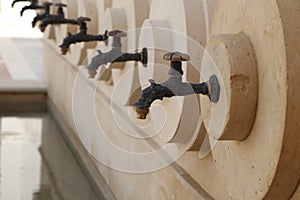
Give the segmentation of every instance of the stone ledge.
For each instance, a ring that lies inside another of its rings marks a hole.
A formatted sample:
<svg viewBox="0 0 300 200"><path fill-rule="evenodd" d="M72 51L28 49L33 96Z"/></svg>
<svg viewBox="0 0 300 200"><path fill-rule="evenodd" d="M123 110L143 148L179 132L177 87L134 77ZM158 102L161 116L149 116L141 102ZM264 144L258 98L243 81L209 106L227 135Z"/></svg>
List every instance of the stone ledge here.
<svg viewBox="0 0 300 200"><path fill-rule="evenodd" d="M0 94L0 113L22 113L27 112L25 113L32 112L45 112L46 110L46 94L36 93L25 93L27 94L21 93L8 93L4 94Z"/></svg>
<svg viewBox="0 0 300 200"><path fill-rule="evenodd" d="M28 92L30 91L22 92L18 92L14 91L10 92L8 91L4 91L6 92L0 92L0 113L2 114L23 113L27 113L46 112L46 105L47 95L45 91L36 91Z"/></svg>
<svg viewBox="0 0 300 200"><path fill-rule="evenodd" d="M0 93L30 93L35 92L46 93L46 88L45 83L39 80L0 80Z"/></svg>

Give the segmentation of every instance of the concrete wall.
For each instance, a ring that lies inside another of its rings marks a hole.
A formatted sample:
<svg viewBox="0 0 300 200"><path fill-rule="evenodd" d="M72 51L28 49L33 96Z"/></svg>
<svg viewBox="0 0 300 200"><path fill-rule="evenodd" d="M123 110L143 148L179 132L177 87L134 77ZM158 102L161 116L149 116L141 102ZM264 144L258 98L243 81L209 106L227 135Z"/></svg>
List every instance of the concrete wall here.
<svg viewBox="0 0 300 200"><path fill-rule="evenodd" d="M72 18L82 15L91 17L92 21L88 23L89 32L101 34L106 30L118 29L127 31L127 37L122 39L124 53L139 51L144 47L148 48L148 66L144 69L140 63L132 62L113 64L100 68L96 79L89 79L85 67L97 53L95 49L110 50L111 39L106 47L103 42L73 45L66 56L61 56L59 46L68 31L76 32L76 26L68 25L60 25L48 27L44 38L44 78L47 83L49 98L78 136L89 153L117 199L290 199L297 187L300 175L300 139L298 122L300 113L298 89L300 72L297 67L300 42L298 38L299 15L300 2L295 0L282 1L269 0L224 1L180 0L98 0L65 1L69 7L65 16ZM193 82L207 81L210 75L216 74L221 84L221 96L217 104L210 103L207 97L195 95L187 97L172 98L154 102L149 115L145 121L136 119L136 114L132 102L137 99L140 90L148 86L147 80L152 77L158 83L167 79L168 62L161 60L166 51L179 51L190 54L191 61L184 64L184 79ZM293 198L298 199L297 192Z"/></svg>

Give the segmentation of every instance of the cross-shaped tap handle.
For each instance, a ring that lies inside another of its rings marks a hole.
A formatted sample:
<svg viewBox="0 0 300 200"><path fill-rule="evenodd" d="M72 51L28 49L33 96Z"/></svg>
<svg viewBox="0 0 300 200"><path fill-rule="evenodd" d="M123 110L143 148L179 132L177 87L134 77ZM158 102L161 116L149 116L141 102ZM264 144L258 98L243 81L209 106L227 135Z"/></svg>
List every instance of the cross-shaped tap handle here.
<svg viewBox="0 0 300 200"><path fill-rule="evenodd" d="M63 3L55 3L54 5L58 7L67 7L67 5Z"/></svg>
<svg viewBox="0 0 300 200"><path fill-rule="evenodd" d="M91 21L91 19L90 18L81 16L82 17L78 17L77 20L78 24L80 24L84 22Z"/></svg>
<svg viewBox="0 0 300 200"><path fill-rule="evenodd" d="M119 30L113 30L109 32L108 35L108 36L113 37L126 37L127 36L126 32Z"/></svg>
<svg viewBox="0 0 300 200"><path fill-rule="evenodd" d="M43 3L43 6L48 7L48 6L52 6L53 4L54 3L50 2L47 1Z"/></svg>

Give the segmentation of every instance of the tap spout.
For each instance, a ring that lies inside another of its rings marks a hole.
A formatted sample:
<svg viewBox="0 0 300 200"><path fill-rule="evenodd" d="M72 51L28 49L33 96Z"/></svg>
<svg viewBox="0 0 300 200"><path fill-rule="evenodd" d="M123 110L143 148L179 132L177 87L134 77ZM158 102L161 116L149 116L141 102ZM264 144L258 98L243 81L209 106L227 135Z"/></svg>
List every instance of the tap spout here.
<svg viewBox="0 0 300 200"><path fill-rule="evenodd" d="M149 113L149 107L150 109L152 103L156 100L163 100L163 98L170 98L176 96L185 96L193 94L198 94L209 95L209 85L207 82L199 83L192 83L182 82L181 77L177 77L171 76L170 77L166 82L160 84L156 84L154 80L150 80L148 81L152 84L150 86L144 89L141 93L141 97L135 102L134 101L134 106L136 106L137 118L140 119L146 119L147 114Z"/></svg>
<svg viewBox="0 0 300 200"><path fill-rule="evenodd" d="M40 5L35 4L37 3L33 3L28 6L24 6L20 12L20 16L23 16L23 13L27 10L31 10L44 9L44 6Z"/></svg>
<svg viewBox="0 0 300 200"><path fill-rule="evenodd" d="M163 100L164 97L168 97L169 98L175 96L175 94L167 87L161 84L154 83L156 82L152 79L148 81L152 84L150 86L144 89L141 93L141 97L135 102L134 101L134 106L136 106L136 111L138 115L137 118L140 119L145 119L149 112L149 108L150 108L152 103L156 100Z"/></svg>
<svg viewBox="0 0 300 200"><path fill-rule="evenodd" d="M63 7L67 7L67 5L62 3L56 3L55 6L58 6L58 10L56 15L47 15L47 17L43 19L39 27L41 31L43 33L48 25L59 24L69 24L78 25L78 24L77 20L71 19L66 19L65 16L63 9Z"/></svg>
<svg viewBox="0 0 300 200"><path fill-rule="evenodd" d="M103 41L107 40L107 36L105 34L103 35L95 35L79 33L74 35L73 36L70 32L67 37L63 40L63 42L60 46L62 55L66 55L66 54L69 50L70 45L73 44L83 42L99 41Z"/></svg>
<svg viewBox="0 0 300 200"><path fill-rule="evenodd" d="M94 78L97 72L96 71L100 66L105 64L119 62L135 61L140 62L142 63L144 67L146 67L148 60L148 53L147 48L143 48L141 52L139 53L125 53L121 51L122 45L121 41L121 37L125 37L126 33L122 31L117 30L113 30L108 33L109 36L113 37L112 48L109 52L102 53L99 49L98 51L98 55L92 58L91 63L86 67L88 70L90 77L90 78Z"/></svg>
<svg viewBox="0 0 300 200"><path fill-rule="evenodd" d="M31 2L34 0L14 0L11 5L12 9L16 3L21 2ZM36 1L36 3L37 3L37 2Z"/></svg>
<svg viewBox="0 0 300 200"><path fill-rule="evenodd" d="M144 66L148 65L147 64L147 49L145 48L143 48L141 52L137 53L124 53L115 48L112 48L112 50L108 52L102 53L99 49L98 51L98 55L92 58L91 62L86 68L88 69L90 76L90 78L94 78L96 74L96 70L102 65L105 65L109 63L121 62L134 61L143 63ZM94 76L91 75L94 74Z"/></svg>
<svg viewBox="0 0 300 200"><path fill-rule="evenodd" d="M87 34L87 26L85 22L86 21L92 21L88 18L84 17L80 17L77 19L77 23L80 25L78 33L73 35L70 32L68 35L63 41L63 42L60 46L62 55L65 55L68 51L71 44L73 44L81 42L101 41L107 41L108 37L108 33L106 30L105 33L102 35L95 35Z"/></svg>
<svg viewBox="0 0 300 200"><path fill-rule="evenodd" d="M182 82L183 71L182 68L182 61L189 61L189 56L185 54L178 52L173 53L169 53L164 56L164 60L171 61L169 73L169 79L161 84L157 84L154 80L149 80L151 85L143 90L140 97L133 105L136 106L137 118L140 119L146 119L147 116L152 103L156 100L163 100L163 98L169 98L175 96L185 96L195 94L200 94L208 96L212 102L217 102L219 98L220 88L218 80L216 76L212 75L207 82L197 83Z"/></svg>
<svg viewBox="0 0 300 200"><path fill-rule="evenodd" d="M44 32L48 25L61 24L69 24L78 25L76 20L71 19L67 19L61 16L53 15L48 15L47 17L43 19L41 25L40 23L39 27L42 33L43 32Z"/></svg>
<svg viewBox="0 0 300 200"><path fill-rule="evenodd" d="M41 14L37 14L34 18L32 22L32 28L34 28L37 22L40 21L41 21L46 18L50 15L50 6L53 4L50 2L45 2L43 3L44 9L44 13Z"/></svg>

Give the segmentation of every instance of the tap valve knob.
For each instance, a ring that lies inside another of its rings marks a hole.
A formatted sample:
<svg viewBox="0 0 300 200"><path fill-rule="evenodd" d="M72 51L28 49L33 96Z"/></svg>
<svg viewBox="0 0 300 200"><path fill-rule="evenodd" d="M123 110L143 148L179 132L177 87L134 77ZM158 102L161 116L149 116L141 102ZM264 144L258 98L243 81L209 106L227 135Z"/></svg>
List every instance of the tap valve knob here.
<svg viewBox="0 0 300 200"><path fill-rule="evenodd" d="M67 5L63 3L55 3L54 5L58 7L57 15L60 15L64 17L64 14L63 7L67 7Z"/></svg>
<svg viewBox="0 0 300 200"><path fill-rule="evenodd" d="M126 32L119 30L113 30L109 32L108 35L108 36L113 37L126 37L127 36Z"/></svg>
<svg viewBox="0 0 300 200"><path fill-rule="evenodd" d="M112 47L115 48L121 48L122 45L121 40L122 37L126 37L127 36L126 32L119 30L113 30L109 32L108 35L109 37L113 37Z"/></svg>
<svg viewBox="0 0 300 200"><path fill-rule="evenodd" d="M55 3L55 6L60 7L67 7L67 5L63 3Z"/></svg>
<svg viewBox="0 0 300 200"><path fill-rule="evenodd" d="M54 5L52 4L54 3L50 2L47 1L43 3L44 8L45 7L48 7Z"/></svg>
<svg viewBox="0 0 300 200"><path fill-rule="evenodd" d="M190 56L186 54L179 52L169 52L167 53L163 56L163 58L164 60L169 61L181 61L179 62L184 61L188 61L190 60Z"/></svg>
<svg viewBox="0 0 300 200"><path fill-rule="evenodd" d="M171 62L170 66L171 68L169 72L169 75L182 76L183 74L182 65L182 61L188 61L190 60L190 56L186 54L179 52L167 52L163 57L164 60L169 61Z"/></svg>
<svg viewBox="0 0 300 200"><path fill-rule="evenodd" d="M87 27L87 26L85 22L90 21L92 20L90 18L81 16L82 17L79 17L76 19L77 23L80 27L80 31L83 31L86 35Z"/></svg>
<svg viewBox="0 0 300 200"><path fill-rule="evenodd" d="M77 20L78 24L80 24L84 22L91 21L91 19L90 18L81 16L82 17L78 17Z"/></svg>

